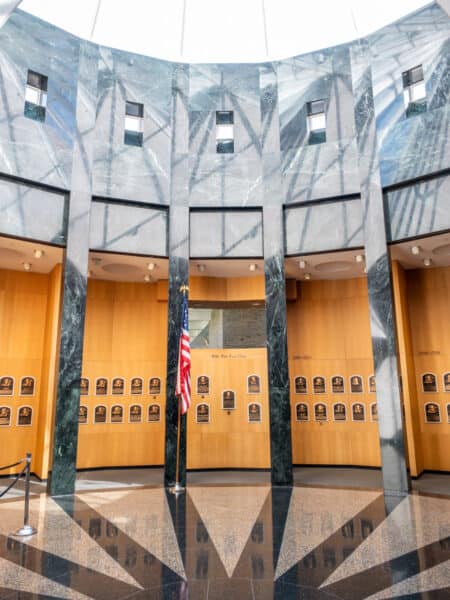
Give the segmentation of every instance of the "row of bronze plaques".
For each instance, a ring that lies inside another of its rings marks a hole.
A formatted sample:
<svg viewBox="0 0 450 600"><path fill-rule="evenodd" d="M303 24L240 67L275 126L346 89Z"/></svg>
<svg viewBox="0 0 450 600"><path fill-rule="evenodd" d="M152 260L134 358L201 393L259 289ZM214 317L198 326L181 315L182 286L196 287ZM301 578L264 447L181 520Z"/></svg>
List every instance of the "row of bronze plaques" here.
<svg viewBox="0 0 450 600"><path fill-rule="evenodd" d="M19 389L19 396L33 396L35 392L35 378L31 376L24 376L20 378ZM10 376L2 376L0 379L0 396L10 396L14 395L15 383L14 377Z"/></svg>
<svg viewBox="0 0 450 600"><path fill-rule="evenodd" d="M101 423L124 423L125 414L123 405L112 405L109 410L105 405L98 405L94 407L94 424ZM143 422L143 408L140 404L129 405L128 412L128 423L139 423ZM151 404L147 406L146 422L161 422L161 408L159 404ZM89 408L85 405L80 405L78 421L81 424L87 424L89 421Z"/></svg>
<svg viewBox="0 0 450 600"><path fill-rule="evenodd" d="M248 394L261 394L261 379L259 375L252 374L247 376L246 386ZM196 380L196 393L200 395L208 395L210 392L210 377L206 375L199 375ZM225 390L227 391L222 392L222 395L230 393L235 394L229 390Z"/></svg>
<svg viewBox="0 0 450 600"><path fill-rule="evenodd" d="M438 379L435 373L424 373L421 377L422 384L422 388L423 392L428 393L433 393L438 392ZM447 372L442 375L443 389L444 392L450 392L450 372Z"/></svg>
<svg viewBox="0 0 450 600"><path fill-rule="evenodd" d="M17 415L16 424L19 426L31 426L33 417L33 408L29 406L20 406L17 411ZM8 406L0 406L0 426L10 426L12 419L12 408Z"/></svg>
<svg viewBox="0 0 450 600"><path fill-rule="evenodd" d="M314 394L323 394L327 393L327 379L323 376L319 375L312 378L312 390ZM331 393L336 394L345 393L345 378L340 375L335 375L330 378L331 388ZM308 379L304 376L296 376L294 379L294 388L295 394L308 394ZM349 379L351 393L364 393L364 388L363 377L360 375L352 375ZM376 392L375 376L371 374L368 378L368 386L369 392L373 393Z"/></svg>
<svg viewBox="0 0 450 600"><path fill-rule="evenodd" d="M102 377L95 379L95 395L100 396L104 396L109 395L109 379ZM111 380L111 395L125 395L125 379L121 377L116 377ZM130 385L129 389L131 395L142 395L144 388L144 379L140 377L135 377L130 379ZM161 395L161 379L157 377L151 377L148 381L148 395ZM88 378L81 378L80 383L80 395L89 395L90 391L90 382Z"/></svg>
<svg viewBox="0 0 450 600"><path fill-rule="evenodd" d="M247 405L247 415L249 423L262 423L262 408L261 404L256 402L252 402ZM211 413L210 405L206 403L201 403L196 405L195 409L196 413L196 422L206 424L210 423Z"/></svg>

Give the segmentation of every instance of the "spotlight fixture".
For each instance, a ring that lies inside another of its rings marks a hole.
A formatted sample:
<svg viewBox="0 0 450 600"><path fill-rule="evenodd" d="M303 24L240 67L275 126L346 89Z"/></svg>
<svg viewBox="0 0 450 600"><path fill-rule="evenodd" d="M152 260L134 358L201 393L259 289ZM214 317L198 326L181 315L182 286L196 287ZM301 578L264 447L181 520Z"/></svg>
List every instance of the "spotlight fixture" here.
<svg viewBox="0 0 450 600"><path fill-rule="evenodd" d="M355 261L358 263L360 263L364 262L364 255L362 254L357 254L355 257Z"/></svg>
<svg viewBox="0 0 450 600"><path fill-rule="evenodd" d="M23 266L24 270L29 271L31 270L31 263L25 262L24 261Z"/></svg>
<svg viewBox="0 0 450 600"><path fill-rule="evenodd" d="M416 245L411 247L411 252L413 255L417 255L419 254L421 250L420 246Z"/></svg>
<svg viewBox="0 0 450 600"><path fill-rule="evenodd" d="M152 271L153 270L156 268L156 264L152 262L149 262L147 266L148 270Z"/></svg>
<svg viewBox="0 0 450 600"><path fill-rule="evenodd" d="M204 272L206 268L204 264L197 264L197 268L200 273Z"/></svg>
<svg viewBox="0 0 450 600"><path fill-rule="evenodd" d="M146 282L150 282L151 280L151 276L148 274L147 273L144 277L144 281Z"/></svg>
<svg viewBox="0 0 450 600"><path fill-rule="evenodd" d="M429 265L430 267L432 263L432 259L430 258L425 258L423 261L424 265L428 267Z"/></svg>
<svg viewBox="0 0 450 600"><path fill-rule="evenodd" d="M258 268L256 263L251 263L249 266L249 270L252 272L256 271L257 269Z"/></svg>
<svg viewBox="0 0 450 600"><path fill-rule="evenodd" d="M311 277L310 273L305 273L304 276L305 280L310 280L311 278Z"/></svg>
<svg viewBox="0 0 450 600"><path fill-rule="evenodd" d="M298 264L299 268L301 269L305 269L307 265L306 261L302 260L300 260Z"/></svg>
<svg viewBox="0 0 450 600"><path fill-rule="evenodd" d="M44 251L40 249L35 249L33 252L34 257L38 259L43 257L44 255Z"/></svg>

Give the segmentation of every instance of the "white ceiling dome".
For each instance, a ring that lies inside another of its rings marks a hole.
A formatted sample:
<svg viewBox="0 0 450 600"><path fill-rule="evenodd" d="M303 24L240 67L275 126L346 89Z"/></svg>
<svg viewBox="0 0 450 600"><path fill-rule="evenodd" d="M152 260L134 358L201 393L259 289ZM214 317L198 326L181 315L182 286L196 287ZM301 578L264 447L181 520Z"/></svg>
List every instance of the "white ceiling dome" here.
<svg viewBox="0 0 450 600"><path fill-rule="evenodd" d="M78 0L22 0L19 8L74 34L99 44L159 58L189 62L257 62L284 58L350 41L368 34L428 4L422 0L301 0Z"/></svg>

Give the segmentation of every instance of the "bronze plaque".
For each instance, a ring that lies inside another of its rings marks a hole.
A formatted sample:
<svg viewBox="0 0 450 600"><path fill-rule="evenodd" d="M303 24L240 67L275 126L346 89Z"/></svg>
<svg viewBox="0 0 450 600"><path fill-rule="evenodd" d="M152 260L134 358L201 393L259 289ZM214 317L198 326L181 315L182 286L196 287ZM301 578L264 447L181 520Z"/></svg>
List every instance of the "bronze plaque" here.
<svg viewBox="0 0 450 600"><path fill-rule="evenodd" d="M374 421L378 421L378 414L377 403L372 403L370 409L371 407L371 420Z"/></svg>
<svg viewBox="0 0 450 600"><path fill-rule="evenodd" d="M107 411L106 406L102 405L99 405L95 407L94 418L94 422L97 423L106 423Z"/></svg>
<svg viewBox="0 0 450 600"><path fill-rule="evenodd" d="M317 376L313 378L313 391L315 394L324 393L326 392L326 387L325 378L321 376Z"/></svg>
<svg viewBox="0 0 450 600"><path fill-rule="evenodd" d="M250 423L253 422L260 422L262 421L261 410L261 405L258 403L250 403L248 406L248 419Z"/></svg>
<svg viewBox="0 0 450 600"><path fill-rule="evenodd" d="M222 394L222 409L227 410L234 410L235 408L235 392L231 390L225 390Z"/></svg>
<svg viewBox="0 0 450 600"><path fill-rule="evenodd" d="M440 415L440 406L436 403L427 403L425 406L425 418L427 423L440 423L441 420Z"/></svg>
<svg viewBox="0 0 450 600"><path fill-rule="evenodd" d="M27 426L31 425L32 421L32 408L28 406L24 406L19 408L18 415L18 425L21 426Z"/></svg>
<svg viewBox="0 0 450 600"><path fill-rule="evenodd" d="M125 381L123 378L117 377L119 378L114 378L112 381L112 394L115 395L123 395L125 390Z"/></svg>
<svg viewBox="0 0 450 600"><path fill-rule="evenodd" d="M81 378L80 381L80 395L88 395L89 393L89 379L87 378Z"/></svg>
<svg viewBox="0 0 450 600"><path fill-rule="evenodd" d="M142 420L142 407L139 405L135 404L130 406L129 411L129 421L130 423L134 423L141 422Z"/></svg>
<svg viewBox="0 0 450 600"><path fill-rule="evenodd" d="M434 374L430 373L426 373L422 375L422 382L423 392L437 392L437 382L436 377Z"/></svg>
<svg viewBox="0 0 450 600"><path fill-rule="evenodd" d="M353 375L350 379L350 383L351 393L362 393L363 391L363 379L361 376L357 375Z"/></svg>
<svg viewBox="0 0 450 600"><path fill-rule="evenodd" d="M299 421L309 421L309 414L308 405L305 403L300 403L296 404L296 420Z"/></svg>
<svg viewBox="0 0 450 600"><path fill-rule="evenodd" d="M365 421L365 408L364 404L360 403L356 403L352 405L352 415L353 421Z"/></svg>
<svg viewBox="0 0 450 600"><path fill-rule="evenodd" d="M81 424L86 424L88 419L88 407L84 405L80 405L79 407L78 418L78 423Z"/></svg>
<svg viewBox="0 0 450 600"><path fill-rule="evenodd" d="M369 392L371 393L375 393L376 391L376 384L375 377L374 375L370 375L368 379L369 387Z"/></svg>
<svg viewBox="0 0 450 600"><path fill-rule="evenodd" d="M135 377L131 379L130 388L130 390L132 395L141 395L143 392L143 379L139 377Z"/></svg>
<svg viewBox="0 0 450 600"><path fill-rule="evenodd" d="M202 376L197 377L197 394L209 394L209 385L210 387L209 377L205 375L200 375Z"/></svg>
<svg viewBox="0 0 450 600"><path fill-rule="evenodd" d="M332 377L331 381L332 385L332 393L336 394L337 393L344 393L344 378L341 376L337 375Z"/></svg>
<svg viewBox="0 0 450 600"><path fill-rule="evenodd" d="M197 423L209 423L210 419L210 414L209 405L205 403L202 403L197 405L196 410L196 419Z"/></svg>
<svg viewBox="0 0 450 600"><path fill-rule="evenodd" d="M300 376L296 376L294 382L295 394L306 394L307 392L307 381L306 377Z"/></svg>
<svg viewBox="0 0 450 600"><path fill-rule="evenodd" d="M149 394L152 395L159 395L161 392L161 382L160 378L155 377L151 377L149 381Z"/></svg>
<svg viewBox="0 0 450 600"><path fill-rule="evenodd" d="M96 381L96 392L95 390L96 395L107 395L108 389L108 382L106 378L98 378Z"/></svg>
<svg viewBox="0 0 450 600"><path fill-rule="evenodd" d="M444 391L446 392L450 392L450 373L444 373L443 377Z"/></svg>
<svg viewBox="0 0 450 600"><path fill-rule="evenodd" d="M317 403L314 407L314 416L316 421L327 421L327 408L326 404L322 403Z"/></svg>
<svg viewBox="0 0 450 600"><path fill-rule="evenodd" d="M14 380L11 376L5 376L0 378L0 395L7 396L11 396L13 395L14 387Z"/></svg>
<svg viewBox="0 0 450 600"><path fill-rule="evenodd" d="M159 422L160 420L160 405L156 404L152 404L148 406L148 422Z"/></svg>
<svg viewBox="0 0 450 600"><path fill-rule="evenodd" d="M260 381L260 377L257 375L250 375L247 379L247 393L252 394L259 394L261 391Z"/></svg>
<svg viewBox="0 0 450 600"><path fill-rule="evenodd" d="M111 408L111 423L122 423L123 421L123 407L120 405L113 405Z"/></svg>
<svg viewBox="0 0 450 600"><path fill-rule="evenodd" d="M446 406L447 412L447 422L450 423L450 404L447 404L447 408Z"/></svg>
<svg viewBox="0 0 450 600"><path fill-rule="evenodd" d="M6 406L1 406L0 409L0 426L9 426L11 423L11 408Z"/></svg>
<svg viewBox="0 0 450 600"><path fill-rule="evenodd" d="M25 396L33 396L35 391L35 381L34 377L28 376L26 376L21 378L20 383L20 395Z"/></svg>
<svg viewBox="0 0 450 600"><path fill-rule="evenodd" d="M347 420L346 413L346 405L342 403L335 403L333 407L333 413L334 421L345 421Z"/></svg>

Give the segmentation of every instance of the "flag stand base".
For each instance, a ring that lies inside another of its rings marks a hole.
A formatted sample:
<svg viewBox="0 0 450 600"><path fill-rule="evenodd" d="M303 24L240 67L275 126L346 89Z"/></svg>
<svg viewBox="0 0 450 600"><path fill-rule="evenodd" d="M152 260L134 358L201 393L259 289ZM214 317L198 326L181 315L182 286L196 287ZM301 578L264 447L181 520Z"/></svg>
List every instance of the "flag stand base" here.
<svg viewBox="0 0 450 600"><path fill-rule="evenodd" d="M170 488L169 489L170 492L176 495L183 493L186 491L186 488L182 486L181 485L179 482L176 482L175 486Z"/></svg>

